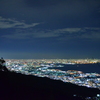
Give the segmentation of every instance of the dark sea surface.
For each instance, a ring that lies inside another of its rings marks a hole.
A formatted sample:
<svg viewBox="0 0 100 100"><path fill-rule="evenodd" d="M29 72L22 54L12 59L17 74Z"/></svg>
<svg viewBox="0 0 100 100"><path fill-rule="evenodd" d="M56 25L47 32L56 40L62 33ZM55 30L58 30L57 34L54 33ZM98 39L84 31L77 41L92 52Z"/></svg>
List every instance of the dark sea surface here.
<svg viewBox="0 0 100 100"><path fill-rule="evenodd" d="M74 70L81 71L85 73L99 73L100 75L100 63L95 63L97 64L77 64L73 65L69 64L71 65L65 64L64 65L63 63L64 67L54 67L48 69L58 69L64 71L70 70Z"/></svg>

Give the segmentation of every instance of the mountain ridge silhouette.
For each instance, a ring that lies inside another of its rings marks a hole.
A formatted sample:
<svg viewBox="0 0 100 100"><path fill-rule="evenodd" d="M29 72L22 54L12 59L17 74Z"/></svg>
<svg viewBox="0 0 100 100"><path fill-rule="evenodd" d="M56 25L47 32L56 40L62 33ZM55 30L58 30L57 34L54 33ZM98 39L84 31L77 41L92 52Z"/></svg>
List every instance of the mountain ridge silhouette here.
<svg viewBox="0 0 100 100"><path fill-rule="evenodd" d="M24 75L20 73L10 72L0 71L0 82L1 86L0 91L1 97L0 95L0 100L7 100L5 99L14 100L41 100L39 99L44 100L84 100L81 98L83 97L84 98L88 96L96 96L97 93L100 93L100 91L97 89L91 89L81 86L80 87L76 85L69 83L65 83L59 80L53 80L48 78L40 77L29 75ZM77 95L76 97L73 95ZM82 97L80 97L81 95Z"/></svg>

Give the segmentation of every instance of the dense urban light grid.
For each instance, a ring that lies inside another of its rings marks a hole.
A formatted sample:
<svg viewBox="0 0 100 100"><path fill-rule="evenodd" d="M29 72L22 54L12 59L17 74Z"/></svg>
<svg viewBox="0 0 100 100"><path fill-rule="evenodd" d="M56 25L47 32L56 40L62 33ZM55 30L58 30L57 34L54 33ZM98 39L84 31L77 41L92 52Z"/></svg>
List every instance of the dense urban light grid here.
<svg viewBox="0 0 100 100"><path fill-rule="evenodd" d="M100 89L100 73L83 73L82 71L74 70L69 70L65 71L59 70L59 68L57 67L64 67L64 65L78 65L76 66L77 68L79 64L95 64L100 63L100 60L98 59L92 60L94 59L87 59L89 60L85 59L86 60L80 59L76 60L72 59L74 60L62 59L64 60L60 59L53 59L49 60L45 59L37 59L39 60L33 59L21 60L17 60L11 59L13 60L8 59L6 63L7 68L11 71L13 71L24 74L29 75L34 75L40 77L46 77L56 80L60 80L64 82L68 82L79 85L80 86L84 86L93 88L97 88ZM49 68L53 68L53 69L49 69ZM56 68L58 68L58 69L54 69Z"/></svg>

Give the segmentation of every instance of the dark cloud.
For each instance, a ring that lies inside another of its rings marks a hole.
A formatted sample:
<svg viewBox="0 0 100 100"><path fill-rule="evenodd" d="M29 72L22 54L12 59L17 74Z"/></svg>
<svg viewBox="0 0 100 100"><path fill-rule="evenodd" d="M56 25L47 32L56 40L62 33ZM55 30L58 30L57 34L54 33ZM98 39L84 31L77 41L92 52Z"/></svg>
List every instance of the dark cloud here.
<svg viewBox="0 0 100 100"><path fill-rule="evenodd" d="M37 0L25 0L25 3L30 7L34 7L39 8L37 7L41 8L42 7L43 8L49 6L55 5L59 3L63 2L63 0L61 1L57 0L59 1L55 0L43 0L45 1Z"/></svg>
<svg viewBox="0 0 100 100"><path fill-rule="evenodd" d="M8 15L9 17L25 19L26 21L26 19L30 21L47 21L51 22L50 21L59 20L63 21L64 18L65 22L67 20L73 19L75 22L75 19L79 18L83 20L83 19L89 17L87 16L91 17L90 16L93 11L97 11L99 8L97 7L100 7L100 1L98 0L94 0L96 1L92 0L91 1L89 0L88 1L82 0L70 0L72 1L66 0L43 0L45 1L37 0L9 0L9 3L8 0L1 0L0 7L0 9L2 9L0 12L4 14L4 15Z"/></svg>

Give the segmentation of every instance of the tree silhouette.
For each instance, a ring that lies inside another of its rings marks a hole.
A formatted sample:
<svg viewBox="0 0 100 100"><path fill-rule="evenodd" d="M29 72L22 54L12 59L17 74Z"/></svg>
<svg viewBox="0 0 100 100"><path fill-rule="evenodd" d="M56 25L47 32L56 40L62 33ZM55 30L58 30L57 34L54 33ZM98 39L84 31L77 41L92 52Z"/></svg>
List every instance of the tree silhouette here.
<svg viewBox="0 0 100 100"><path fill-rule="evenodd" d="M3 71L8 71L8 70L5 65L6 61L2 58L4 57L1 57L0 62L0 70Z"/></svg>

